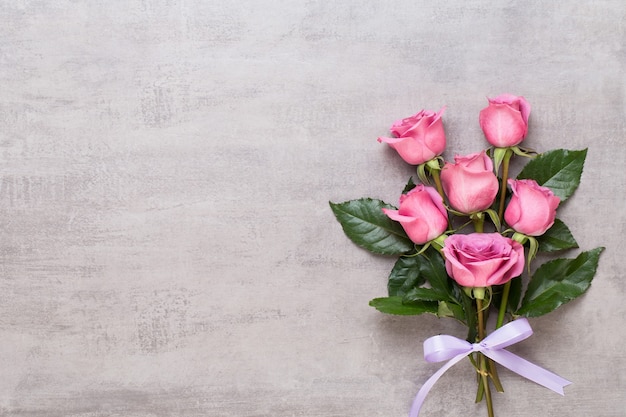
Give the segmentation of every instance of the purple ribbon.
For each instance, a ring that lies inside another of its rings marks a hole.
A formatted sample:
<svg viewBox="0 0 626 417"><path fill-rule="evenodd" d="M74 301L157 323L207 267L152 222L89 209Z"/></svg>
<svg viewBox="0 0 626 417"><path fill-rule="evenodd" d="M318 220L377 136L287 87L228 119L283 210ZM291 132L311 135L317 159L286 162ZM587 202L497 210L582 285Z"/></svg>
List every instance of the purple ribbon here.
<svg viewBox="0 0 626 417"><path fill-rule="evenodd" d="M427 362L438 362L450 360L427 380L419 391L410 410L409 417L417 417L427 394L440 377L451 367L473 352L479 352L512 371L545 387L564 396L563 388L571 383L571 382L528 361L503 349L529 337L533 332L526 318L520 318L505 325L495 331L478 343L472 344L464 340L448 335L440 335L431 337L424 342L424 357Z"/></svg>

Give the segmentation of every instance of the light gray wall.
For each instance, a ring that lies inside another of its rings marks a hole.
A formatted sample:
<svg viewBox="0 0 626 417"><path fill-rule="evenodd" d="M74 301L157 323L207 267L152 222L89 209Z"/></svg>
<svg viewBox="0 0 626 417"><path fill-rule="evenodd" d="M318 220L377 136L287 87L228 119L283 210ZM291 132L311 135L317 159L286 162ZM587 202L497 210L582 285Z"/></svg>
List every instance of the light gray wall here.
<svg viewBox="0 0 626 417"><path fill-rule="evenodd" d="M437 333L465 334L459 324L430 317L390 317L367 307L369 299L384 295L392 259L372 256L348 242L326 203L368 196L395 202L412 169L376 140L396 118L447 105L448 158L486 147L476 119L488 96L508 92L525 96L533 106L527 145L538 150L590 148L581 187L560 213L584 249L606 245L594 286L583 298L548 316L531 320L536 335L511 350L574 381L564 398L504 370L501 375L508 392L495 398L498 416L625 416L624 263L626 4L622 0L588 1L258 1L154 0L132 1L2 1L0 4L0 416L148 417L159 416L404 416L423 381L439 367L422 361L422 340ZM428 397L422 416L485 415L484 405L473 405L475 383L469 363L462 362L444 376Z"/></svg>

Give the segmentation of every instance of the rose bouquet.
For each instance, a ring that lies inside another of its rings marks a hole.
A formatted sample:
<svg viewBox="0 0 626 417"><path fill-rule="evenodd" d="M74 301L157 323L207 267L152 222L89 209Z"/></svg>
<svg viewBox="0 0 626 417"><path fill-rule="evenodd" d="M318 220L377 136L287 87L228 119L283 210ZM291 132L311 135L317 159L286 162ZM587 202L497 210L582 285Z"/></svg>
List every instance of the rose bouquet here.
<svg viewBox="0 0 626 417"><path fill-rule="evenodd" d="M454 318L468 327L465 340L447 335L434 336L424 341L424 357L429 362L449 361L423 384L413 403L409 416L416 417L427 393L447 369L467 357L476 369L477 387L476 403L485 399L489 416L493 417L492 387L501 392L503 388L498 376L498 364L561 394L569 381L504 349L530 336L532 331L526 319L546 314L584 293L589 287L596 271L602 247L583 252L574 258L552 259L533 269L530 264L539 252L549 254L579 247L568 227L556 217L559 205L570 197L579 185L587 150L554 150L539 154L519 146L527 135L530 104L522 97L505 94L492 99L479 115L479 123L491 148L468 155L456 155L453 162L446 162L441 156L447 145L442 119L444 108L437 112L423 111L394 123L390 129L394 137L380 137L377 141L387 143L406 162L417 167L418 184L411 177L400 195L398 208L377 199L366 198L329 204L346 235L356 244L376 254L399 256L388 278L388 296L371 300L369 304L384 313L403 315L431 314ZM530 159L515 178L509 178L510 160L515 156ZM494 315L491 326L487 325L489 315Z"/></svg>

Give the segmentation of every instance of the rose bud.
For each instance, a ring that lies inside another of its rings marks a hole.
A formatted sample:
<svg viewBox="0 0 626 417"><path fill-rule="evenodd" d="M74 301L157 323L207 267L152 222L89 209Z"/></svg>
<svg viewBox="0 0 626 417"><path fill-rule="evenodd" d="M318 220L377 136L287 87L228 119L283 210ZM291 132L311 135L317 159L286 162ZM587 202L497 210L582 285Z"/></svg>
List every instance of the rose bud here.
<svg viewBox="0 0 626 417"><path fill-rule="evenodd" d="M508 94L504 94L492 99L488 97L489 105L480 112L479 118L479 122L487 140L492 146L503 148L515 146L521 142L527 134L528 122L531 106L523 97Z"/></svg>
<svg viewBox="0 0 626 417"><path fill-rule="evenodd" d="M536 181L530 179L518 180L513 180L509 179L508 183L512 190L513 194L504 214L504 218L508 225L516 231L529 236L539 236L545 233L554 223L556 216L556 210L561 200L548 188L538 185Z"/></svg>
<svg viewBox="0 0 626 417"><path fill-rule="evenodd" d="M504 284L513 278L521 274L524 268L524 248L520 243L496 233L473 233L471 234L455 234L446 238L443 250L445 261L446 270L449 276L462 286L467 287L485 287Z"/></svg>
<svg viewBox="0 0 626 417"><path fill-rule="evenodd" d="M437 113L423 110L416 114L407 118L397 121L389 128L396 138L379 137L377 141L387 143L391 147L396 150L401 157L408 163L414 165L422 164L434 158L439 155L444 151L446 144L445 134L441 117L444 111L444 107Z"/></svg>
<svg viewBox="0 0 626 417"><path fill-rule="evenodd" d="M490 207L496 198L499 189L498 180L493 171L493 161L487 156L485 151L464 156L455 156L455 163L446 163L442 169L441 174L441 180L444 191L447 196L451 206L458 211L467 214L483 211Z"/></svg>
<svg viewBox="0 0 626 417"><path fill-rule="evenodd" d="M383 208L383 212L391 219L399 222L411 240L416 244L420 245L439 237L447 229L448 223L447 212L442 198L433 187L430 187L420 184L407 193L400 196L400 204L398 210L394 210Z"/></svg>

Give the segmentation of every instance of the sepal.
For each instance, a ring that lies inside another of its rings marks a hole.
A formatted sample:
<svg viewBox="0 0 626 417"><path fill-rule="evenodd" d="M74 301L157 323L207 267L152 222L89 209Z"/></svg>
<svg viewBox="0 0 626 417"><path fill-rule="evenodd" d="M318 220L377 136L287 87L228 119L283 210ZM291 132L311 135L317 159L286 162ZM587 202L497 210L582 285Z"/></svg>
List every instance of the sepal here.
<svg viewBox="0 0 626 417"><path fill-rule="evenodd" d="M494 170L496 174L496 176L499 171L500 166L506 157L510 157L511 152L510 148L501 148L497 147L493 149Z"/></svg>

